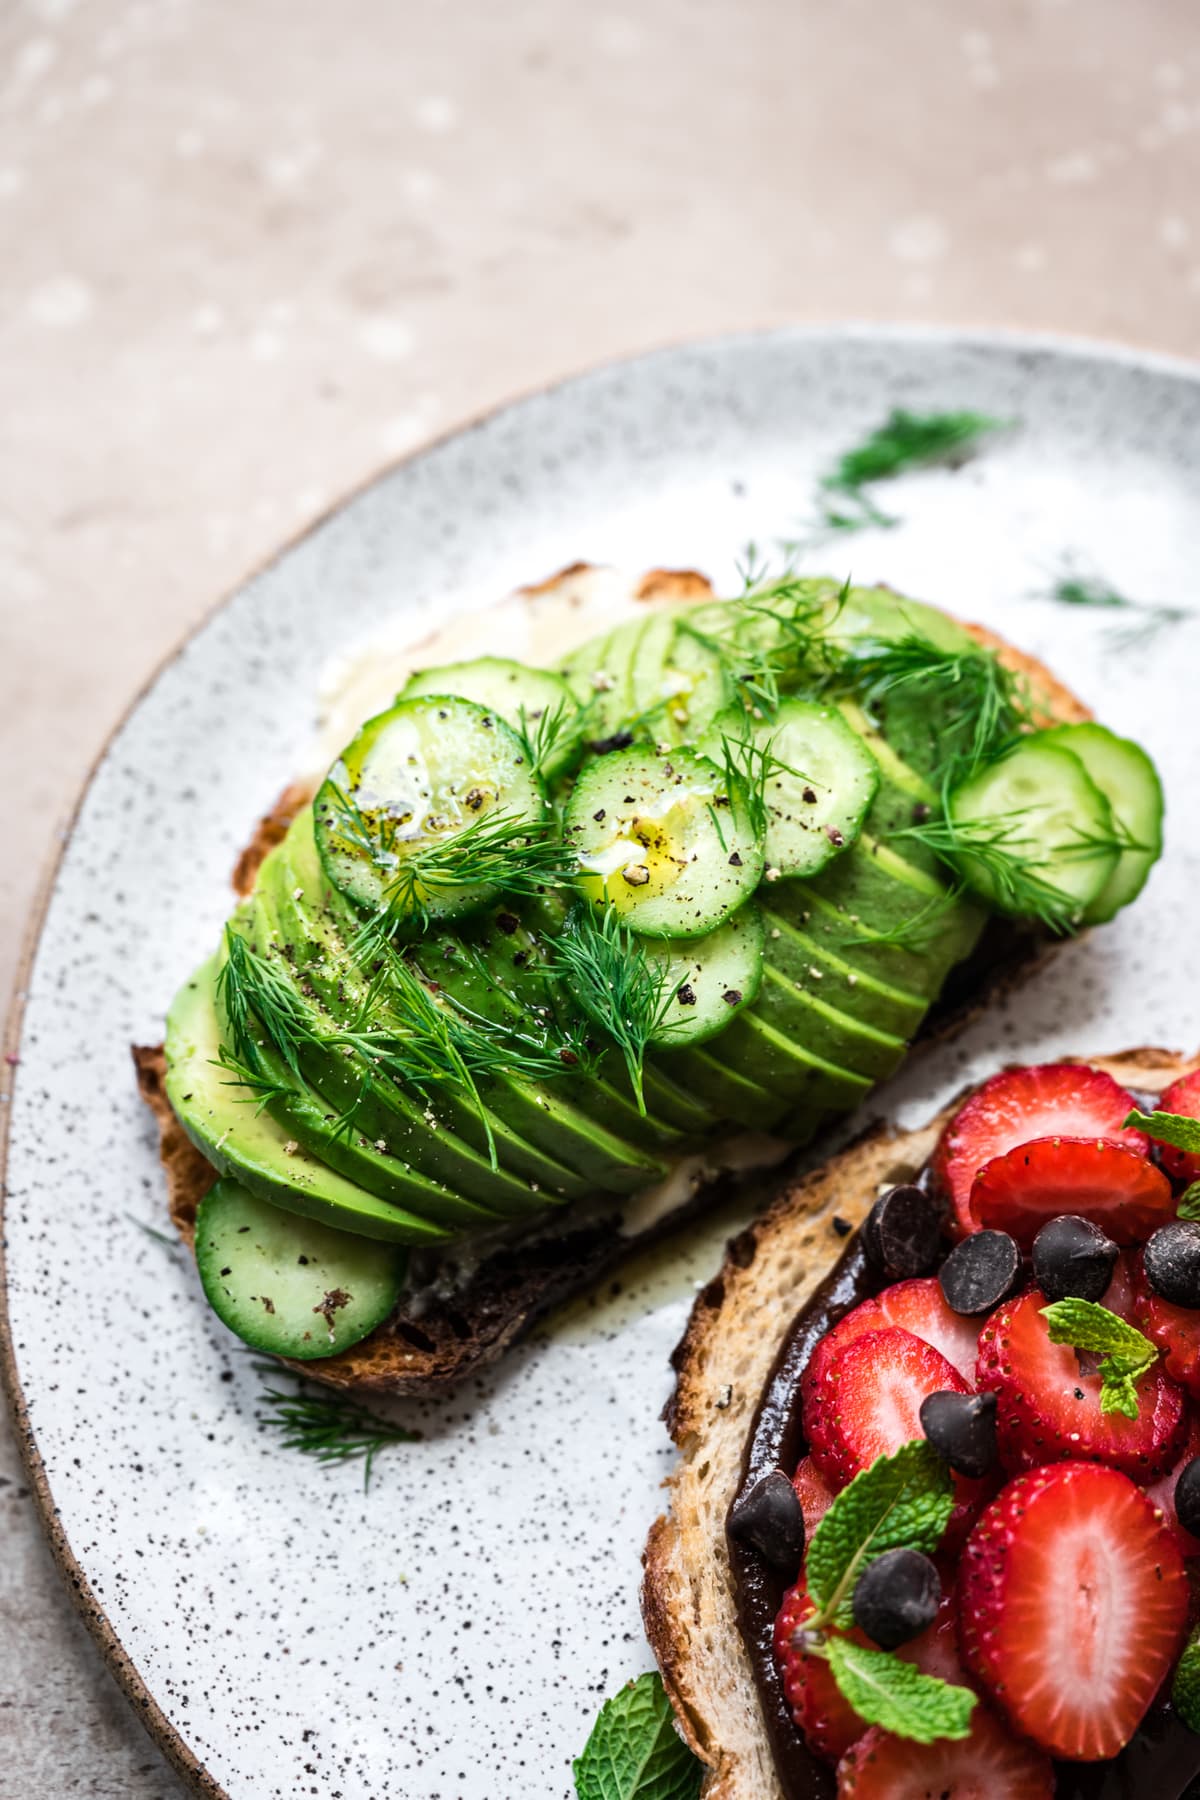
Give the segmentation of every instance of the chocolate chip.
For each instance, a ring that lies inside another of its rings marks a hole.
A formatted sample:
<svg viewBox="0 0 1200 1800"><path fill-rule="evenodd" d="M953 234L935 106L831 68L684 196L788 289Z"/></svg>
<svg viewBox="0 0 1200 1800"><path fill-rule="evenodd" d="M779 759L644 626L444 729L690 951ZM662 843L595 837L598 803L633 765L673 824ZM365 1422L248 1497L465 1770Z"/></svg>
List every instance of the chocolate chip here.
<svg viewBox="0 0 1200 1800"><path fill-rule="evenodd" d="M852 1606L855 1623L881 1648L889 1651L917 1636L931 1624L941 1603L941 1582L931 1559L914 1550L902 1548L888 1551L866 1567L855 1585Z"/></svg>
<svg viewBox="0 0 1200 1800"><path fill-rule="evenodd" d="M1150 1236L1144 1249L1144 1270L1147 1283L1154 1292L1170 1303L1188 1309L1200 1309L1200 1222L1177 1219L1161 1227Z"/></svg>
<svg viewBox="0 0 1200 1800"><path fill-rule="evenodd" d="M997 1398L995 1393L962 1394L952 1390L941 1390L928 1395L922 1403L919 1414L922 1430L935 1451L954 1470L972 1479L982 1478L995 1466L997 1459Z"/></svg>
<svg viewBox="0 0 1200 1800"><path fill-rule="evenodd" d="M958 1244L947 1257L938 1275L944 1298L953 1310L965 1316L976 1316L990 1311L1013 1293L1021 1278L1021 1254L1014 1238L999 1230L984 1230L973 1233Z"/></svg>
<svg viewBox="0 0 1200 1800"><path fill-rule="evenodd" d="M1184 1528L1195 1536L1200 1536L1200 1457L1194 1457L1184 1467L1179 1476L1174 1493L1174 1504L1177 1519Z"/></svg>
<svg viewBox="0 0 1200 1800"><path fill-rule="evenodd" d="M941 1243L942 1215L939 1205L922 1190L912 1185L902 1185L889 1190L874 1203L863 1225L863 1243L868 1259L892 1280L915 1278L927 1272L936 1260Z"/></svg>
<svg viewBox="0 0 1200 1800"><path fill-rule="evenodd" d="M1062 1215L1048 1221L1037 1233L1031 1250L1034 1279L1049 1302L1071 1297L1097 1302L1101 1300L1109 1285L1119 1252L1118 1246L1095 1224L1079 1216Z"/></svg>
<svg viewBox="0 0 1200 1800"><path fill-rule="evenodd" d="M805 1530L803 1512L791 1480L777 1468L762 1477L737 1499L729 1514L728 1529L735 1538L754 1547L770 1565L790 1581L800 1570L805 1550Z"/></svg>

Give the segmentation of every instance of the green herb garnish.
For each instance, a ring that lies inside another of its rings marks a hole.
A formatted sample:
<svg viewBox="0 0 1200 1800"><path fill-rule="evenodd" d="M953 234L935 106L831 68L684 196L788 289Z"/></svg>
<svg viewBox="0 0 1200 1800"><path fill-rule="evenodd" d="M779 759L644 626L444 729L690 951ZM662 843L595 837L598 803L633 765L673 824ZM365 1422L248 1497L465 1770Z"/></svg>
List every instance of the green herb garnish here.
<svg viewBox="0 0 1200 1800"><path fill-rule="evenodd" d="M826 584L789 574L778 580L748 587L737 601L737 609L724 622L699 625L684 618L679 627L720 659L748 710L758 717L772 717L779 707L782 683L796 678L806 668L820 667L824 637L840 610L848 590L848 581L836 598Z"/></svg>
<svg viewBox="0 0 1200 1800"><path fill-rule="evenodd" d="M1139 1130L1156 1141L1192 1154L1200 1153L1200 1119L1158 1110L1148 1114L1136 1108L1131 1110L1122 1128Z"/></svg>
<svg viewBox="0 0 1200 1800"><path fill-rule="evenodd" d="M633 1681L603 1706L581 1756L572 1764L577 1800L696 1800L706 1771L677 1733L672 1710L659 1674L650 1672Z"/></svg>
<svg viewBox="0 0 1200 1800"><path fill-rule="evenodd" d="M1185 1726L1193 1732L1200 1732L1200 1627L1196 1627L1192 1632L1179 1660L1172 1682L1171 1699L1175 1711Z"/></svg>
<svg viewBox="0 0 1200 1800"><path fill-rule="evenodd" d="M1050 1341L1102 1357L1098 1368L1102 1378L1100 1405L1102 1414L1117 1412L1133 1420L1139 1416L1136 1383L1152 1369L1160 1353L1138 1329L1098 1303L1074 1297L1061 1300L1040 1309L1048 1324Z"/></svg>
<svg viewBox="0 0 1200 1800"><path fill-rule="evenodd" d="M937 711L940 760L933 778L962 780L995 757L1031 718L1031 708L1023 683L991 651L979 646L950 652L919 632L911 631L903 637L846 657L835 680L854 694L874 714L892 697L906 692Z"/></svg>
<svg viewBox="0 0 1200 1800"><path fill-rule="evenodd" d="M955 1505L950 1471L925 1440L914 1440L860 1472L831 1504L810 1541L805 1573L814 1611L800 1629L805 1653L825 1658L841 1692L863 1721L924 1744L939 1738L961 1739L968 1735L975 1697L970 1691L923 1674L892 1653L862 1648L840 1634L853 1625L852 1603L855 1586L864 1569L886 1552L903 1546L929 1556L937 1550Z"/></svg>
<svg viewBox="0 0 1200 1800"><path fill-rule="evenodd" d="M1200 1180L1190 1183L1181 1196L1177 1208L1177 1217L1189 1221L1200 1220Z"/></svg>
<svg viewBox="0 0 1200 1800"><path fill-rule="evenodd" d="M575 907L556 946L552 972L562 976L588 1016L608 1034L623 1057L640 1113L646 1114L643 1085L645 1051L660 1027L675 996L676 984L667 965L654 962L633 932L623 925L615 908L609 905L601 911L587 904Z"/></svg>
<svg viewBox="0 0 1200 1800"><path fill-rule="evenodd" d="M519 741L528 764L535 773L542 774L548 764L558 762L582 745L592 722L598 695L594 695L585 703L564 699L554 707L530 714L524 706L520 707L517 719L512 728Z"/></svg>
<svg viewBox="0 0 1200 1800"><path fill-rule="evenodd" d="M318 1391L304 1383L289 1393L273 1387L264 1388L261 1398L266 1408L258 1415L263 1425L280 1433L283 1448L297 1450L323 1463L364 1460L364 1490L368 1489L374 1462L378 1452L389 1444L419 1442L420 1434L386 1419L349 1400ZM273 1365L255 1363L258 1372L276 1377L280 1374Z"/></svg>
<svg viewBox="0 0 1200 1800"><path fill-rule="evenodd" d="M136 1218L133 1214L126 1212L124 1217L144 1235L159 1245L171 1251L180 1249L180 1241L178 1237L167 1235L149 1224Z"/></svg>
<svg viewBox="0 0 1200 1800"><path fill-rule="evenodd" d="M982 413L967 411L919 414L895 408L886 421L856 447L844 453L821 483L822 522L829 530L855 531L870 527L893 527L899 519L882 511L866 491L870 485L895 478L914 469L941 462L966 460L984 435L1006 427L1010 423Z"/></svg>

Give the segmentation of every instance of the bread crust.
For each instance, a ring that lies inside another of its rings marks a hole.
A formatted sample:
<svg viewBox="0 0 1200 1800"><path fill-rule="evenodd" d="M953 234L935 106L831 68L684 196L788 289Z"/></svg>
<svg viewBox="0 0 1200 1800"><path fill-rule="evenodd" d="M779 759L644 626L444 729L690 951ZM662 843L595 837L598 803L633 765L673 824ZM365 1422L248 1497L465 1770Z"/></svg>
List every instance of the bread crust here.
<svg viewBox="0 0 1200 1800"><path fill-rule="evenodd" d="M947 1121L972 1090L968 1087L924 1126L905 1132L878 1125L813 1173L787 1187L763 1216L730 1243L721 1270L698 1296L673 1360L677 1384L663 1416L680 1457L666 1484L670 1509L653 1523L644 1554L642 1600L645 1627L682 1731L707 1771L701 1800L783 1800L758 1706L753 1673L738 1632L725 1535L725 1518L740 1481L744 1451L765 1383L791 1324L846 1242L832 1220L858 1227L881 1189L911 1178L927 1162ZM1125 1087L1156 1096L1179 1077L1200 1068L1200 1057L1149 1046L1111 1056L1062 1058L1107 1071Z"/></svg>
<svg viewBox="0 0 1200 1800"><path fill-rule="evenodd" d="M306 1376L343 1390L416 1395L447 1387L495 1361L557 1303L586 1288L648 1239L600 1223L562 1243L554 1255L525 1252L489 1259L458 1295L423 1306L419 1316L395 1318L349 1349L302 1366ZM197 1203L216 1178L215 1171L184 1134L165 1097L165 1057L161 1045L132 1049L138 1088L158 1124L171 1220L187 1244L193 1243ZM950 1035L1020 980L1026 979L1054 953L1054 943L1027 939L1016 954L990 970L984 986L964 1002L939 1008L922 1037L925 1044ZM1090 717L1086 708L1047 668L979 625L966 628L1027 682L1040 722L1066 722ZM241 898L249 894L264 860L314 793L312 782L295 782L285 789L258 825L234 867L231 885ZM697 571L657 569L646 571L633 586L634 597L649 604L702 603L716 597L708 579ZM531 595L568 594L595 566L580 561L520 591ZM686 1209L693 1212L729 1189L718 1179ZM677 1215L657 1227L660 1236L679 1220Z"/></svg>

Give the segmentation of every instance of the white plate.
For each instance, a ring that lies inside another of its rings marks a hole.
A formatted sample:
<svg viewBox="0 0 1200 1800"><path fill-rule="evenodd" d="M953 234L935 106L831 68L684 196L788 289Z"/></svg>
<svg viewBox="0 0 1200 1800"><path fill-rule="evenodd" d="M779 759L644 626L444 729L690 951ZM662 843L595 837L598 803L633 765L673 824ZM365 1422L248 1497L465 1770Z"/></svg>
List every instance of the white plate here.
<svg viewBox="0 0 1200 1800"><path fill-rule="evenodd" d="M136 704L94 773L66 845L29 972L9 1128L7 1229L8 1377L49 1529L101 1642L156 1735L205 1791L243 1799L560 1799L599 1700L648 1663L636 1607L640 1550L670 1457L659 1413L691 1286L716 1259L715 1238L644 1270L620 1300L586 1308L442 1406L410 1407L427 1437L382 1455L368 1495L358 1465L325 1469L286 1451L255 1421L259 1378L205 1306L188 1259L151 1241L134 1221L163 1221L163 1188L151 1125L135 1097L127 1046L156 1040L173 987L213 943L229 901L228 872L256 817L306 757L320 672L339 651L406 611L443 617L573 561L700 567L727 584L744 543L796 535L821 470L892 408L976 407L1021 421L965 469L910 477L888 494L904 526L834 542L809 565L880 579L998 627L1050 661L1118 729L1138 735L1159 759L1169 794L1169 852L1137 908L1065 954L1045 978L896 1084L890 1097L915 1118L996 1059L1159 1042L1193 1049L1200 1035L1196 626L1174 624L1137 649L1114 649L1109 630L1136 620L1031 599L1072 551L1131 595L1187 606L1200 568L1200 378L1182 365L1066 344L859 329L777 333L673 350L597 372L514 406L391 471L287 551L208 621Z"/></svg>

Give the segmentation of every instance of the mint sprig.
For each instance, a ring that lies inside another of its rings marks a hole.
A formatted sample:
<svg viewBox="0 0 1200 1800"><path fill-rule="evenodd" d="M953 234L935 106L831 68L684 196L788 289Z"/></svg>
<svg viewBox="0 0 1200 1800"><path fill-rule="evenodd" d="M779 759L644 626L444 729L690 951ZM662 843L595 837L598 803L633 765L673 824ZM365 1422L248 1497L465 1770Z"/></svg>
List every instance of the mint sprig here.
<svg viewBox="0 0 1200 1800"><path fill-rule="evenodd" d="M969 1735L971 1714L977 1698L972 1691L923 1673L914 1665L893 1654L861 1646L846 1638L832 1637L826 1647L828 1662L842 1695L865 1722L924 1745L939 1739L963 1739Z"/></svg>
<svg viewBox="0 0 1200 1800"><path fill-rule="evenodd" d="M1177 1665L1173 1680L1171 1697L1174 1710L1187 1728L1194 1732L1200 1732L1200 1626L1193 1631Z"/></svg>
<svg viewBox="0 0 1200 1800"><path fill-rule="evenodd" d="M1177 1208L1177 1215L1180 1219L1192 1221L1200 1219L1200 1181L1195 1181L1188 1186L1180 1198Z"/></svg>
<svg viewBox="0 0 1200 1800"><path fill-rule="evenodd" d="M1057 1301L1040 1310L1048 1322L1050 1341L1102 1357L1098 1370L1102 1378L1100 1405L1102 1414L1117 1412L1133 1420L1139 1416L1136 1382L1149 1372L1159 1356L1156 1347L1135 1327L1097 1303L1074 1297Z"/></svg>
<svg viewBox="0 0 1200 1800"><path fill-rule="evenodd" d="M843 1696L865 1722L921 1743L967 1736L974 1694L921 1672L892 1653L861 1646L839 1634L853 1625L853 1592L862 1570L890 1549L909 1548L928 1555L937 1550L954 1508L954 1488L949 1470L925 1440L915 1440L876 1460L833 1499L811 1540L806 1565L807 1585L816 1610L801 1626L805 1652L825 1659Z"/></svg>
<svg viewBox="0 0 1200 1800"><path fill-rule="evenodd" d="M953 1486L949 1470L926 1440L913 1440L889 1456L880 1456L838 1495L821 1520L810 1543L806 1567L808 1588L821 1618L847 1629L853 1622L851 1600L855 1583L863 1570L885 1552L902 1547L930 1554L937 1549L954 1507Z"/></svg>
<svg viewBox="0 0 1200 1800"><path fill-rule="evenodd" d="M628 1684L603 1706L581 1755L573 1763L577 1800L697 1800L705 1770L677 1733L671 1706L658 1673L649 1673Z"/></svg>
<svg viewBox="0 0 1200 1800"><path fill-rule="evenodd" d="M1135 1108L1125 1118L1123 1128L1139 1130L1156 1141L1190 1153L1200 1153L1200 1119L1158 1110L1150 1114Z"/></svg>

